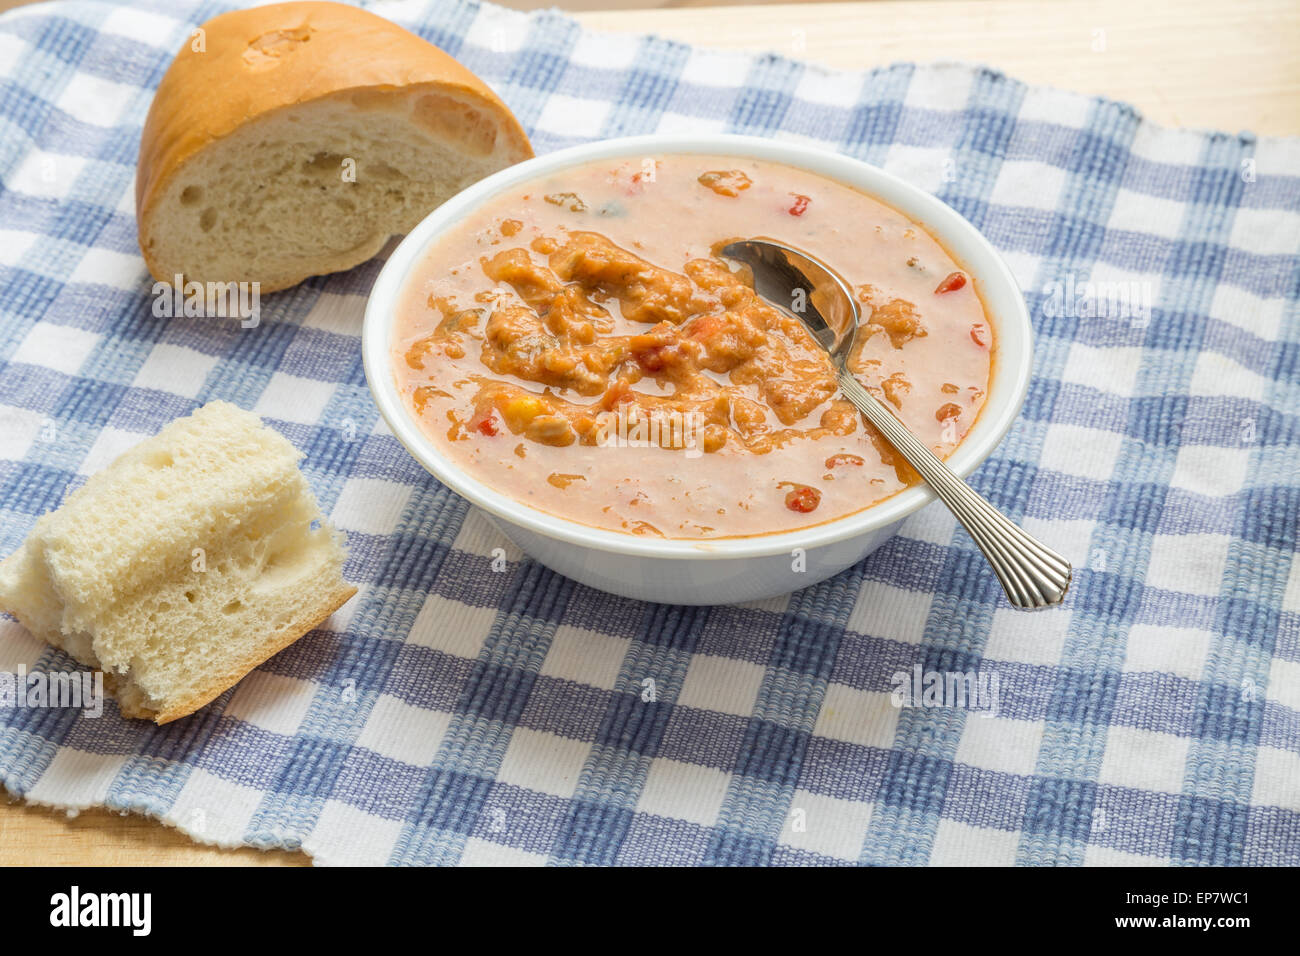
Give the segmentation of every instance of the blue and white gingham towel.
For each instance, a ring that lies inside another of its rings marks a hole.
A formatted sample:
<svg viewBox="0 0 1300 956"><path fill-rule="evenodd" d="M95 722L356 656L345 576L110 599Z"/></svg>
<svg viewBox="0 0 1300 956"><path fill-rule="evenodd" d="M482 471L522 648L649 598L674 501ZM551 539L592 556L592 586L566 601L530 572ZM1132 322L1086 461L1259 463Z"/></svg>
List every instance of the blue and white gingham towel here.
<svg viewBox="0 0 1300 956"><path fill-rule="evenodd" d="M1021 421L973 480L999 507L1076 560L1075 585L1065 608L1029 615L1007 609L972 543L937 505L911 518L896 541L839 577L786 598L732 608L650 606L594 593L523 558L477 514L424 473L384 428L365 388L357 335L376 262L263 299L258 330L219 320L156 319L136 240L132 187L139 131L157 81L191 29L224 5L170 0L147 4L51 3L0 15L0 553L16 548L37 516L122 448L211 398L254 409L306 452L305 472L352 546L347 575L362 591L343 611L195 716L164 727L55 709L0 707L0 777L12 793L57 806L103 805L157 816L206 842L302 848L322 863L669 863L1300 864L1300 329L1300 141L1158 129L1124 105L1023 85L989 70L954 64L833 73L770 55L716 54L651 37L593 35L556 13L525 15L460 0L383 4L380 10L456 55L497 87L544 151L593 137L680 130L725 130L821 143L897 172L953 204L1002 251L1026 292L1038 334L1033 384ZM954 707L895 707L895 675L928 672L997 675L997 716ZM66 669L70 662L6 621L0 628L0 671ZM508 549L505 573L489 570L497 547Z"/></svg>

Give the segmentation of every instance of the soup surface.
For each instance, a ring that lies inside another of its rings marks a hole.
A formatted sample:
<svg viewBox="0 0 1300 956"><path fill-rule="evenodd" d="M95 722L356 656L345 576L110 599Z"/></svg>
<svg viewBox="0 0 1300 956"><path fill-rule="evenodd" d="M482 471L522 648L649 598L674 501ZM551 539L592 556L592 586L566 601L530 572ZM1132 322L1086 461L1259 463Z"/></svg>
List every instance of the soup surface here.
<svg viewBox="0 0 1300 956"><path fill-rule="evenodd" d="M716 253L737 238L769 237L807 251L833 266L852 285L863 315L850 365L858 379L942 458L951 453L980 413L991 376L993 328L969 277L925 229L891 208L843 184L784 165L733 157L669 155L638 160L596 162L537 180L498 196L439 239L408 282L398 303L392 360L399 391L425 432L466 474L508 496L558 516L605 529L681 539L771 534L832 520L868 507L919 479L902 458L837 391L830 361L798 321L754 295L748 274Z"/></svg>

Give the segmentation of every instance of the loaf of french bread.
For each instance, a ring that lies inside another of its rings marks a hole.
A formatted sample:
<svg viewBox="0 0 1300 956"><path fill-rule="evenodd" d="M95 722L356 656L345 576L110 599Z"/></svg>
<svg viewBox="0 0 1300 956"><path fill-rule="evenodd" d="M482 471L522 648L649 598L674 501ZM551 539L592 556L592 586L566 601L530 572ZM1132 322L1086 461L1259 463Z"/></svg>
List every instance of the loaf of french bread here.
<svg viewBox="0 0 1300 956"><path fill-rule="evenodd" d="M490 173L533 155L524 130L498 96L460 63L423 39L368 11L338 3L297 1L223 13L196 30L162 78L142 133L136 184L139 242L148 268L159 281L257 282L262 293L286 288L310 276L348 269L376 255L390 236L406 232L448 197Z"/></svg>

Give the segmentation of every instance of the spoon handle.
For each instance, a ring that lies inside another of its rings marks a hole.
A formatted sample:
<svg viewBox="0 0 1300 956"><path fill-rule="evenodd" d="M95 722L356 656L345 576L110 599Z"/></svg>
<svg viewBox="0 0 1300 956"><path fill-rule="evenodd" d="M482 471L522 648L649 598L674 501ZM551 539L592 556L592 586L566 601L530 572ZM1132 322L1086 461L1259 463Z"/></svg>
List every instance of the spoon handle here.
<svg viewBox="0 0 1300 956"><path fill-rule="evenodd" d="M934 490L973 538L993 569L1011 603L1020 609L1038 609L1058 604L1063 600L1071 580L1071 566L1064 558L1039 542L1014 524L956 475L918 439L878 400L864 388L847 368L840 366L838 376L841 391L906 459Z"/></svg>

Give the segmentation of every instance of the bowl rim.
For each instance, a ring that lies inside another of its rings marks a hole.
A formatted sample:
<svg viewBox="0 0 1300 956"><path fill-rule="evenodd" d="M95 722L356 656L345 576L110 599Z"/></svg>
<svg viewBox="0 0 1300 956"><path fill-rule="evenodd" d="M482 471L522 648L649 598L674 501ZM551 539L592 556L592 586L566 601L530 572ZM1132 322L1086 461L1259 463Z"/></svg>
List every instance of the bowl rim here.
<svg viewBox="0 0 1300 956"><path fill-rule="evenodd" d="M757 159L798 167L867 193L926 227L974 280L997 331L997 355L986 403L973 427L946 462L963 479L982 463L1004 438L1019 415L1029 388L1032 362L1032 324L1017 281L991 243L959 213L933 195L884 170L853 157L804 143L742 135L716 133L630 136L585 143L551 152L503 169L455 194L416 225L391 252L368 294L362 330L363 367L372 396L390 430L411 456L444 485L491 515L533 533L589 549L645 558L714 559L788 555L860 537L902 521L937 497L927 484L914 485L852 514L800 529L742 537L702 539L649 538L590 526L528 506L466 475L425 435L400 398L391 364L391 334L396 303L425 252L444 232L505 190L563 169L596 160L692 153ZM996 290L1003 301L995 314L990 300ZM972 255L982 260L978 268L969 268Z"/></svg>

